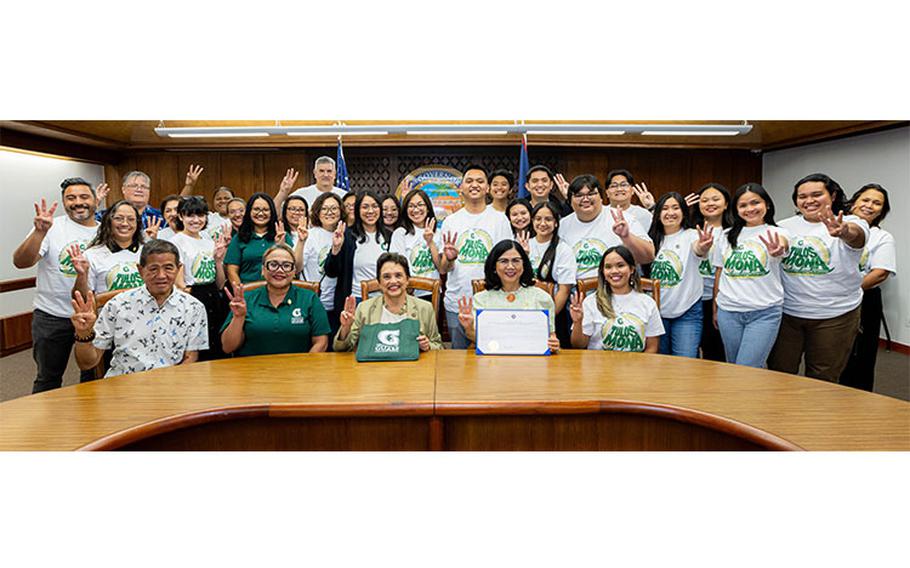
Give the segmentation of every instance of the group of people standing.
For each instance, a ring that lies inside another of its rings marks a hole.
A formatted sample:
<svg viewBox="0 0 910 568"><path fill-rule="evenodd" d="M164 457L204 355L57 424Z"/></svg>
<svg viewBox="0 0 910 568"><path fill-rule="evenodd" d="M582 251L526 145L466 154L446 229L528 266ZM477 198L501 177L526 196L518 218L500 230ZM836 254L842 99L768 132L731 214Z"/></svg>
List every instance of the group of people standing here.
<svg viewBox="0 0 910 568"><path fill-rule="evenodd" d="M61 184L65 216L54 217L56 205L37 204L33 230L13 255L19 268L39 265L33 325L34 356L38 369L34 393L59 386L73 343L85 381L102 358L109 364L108 376L223 356L355 349L360 329L369 324L418 319L420 350L443 348L430 293L407 294L409 278L445 279L444 316L453 349L466 349L475 338L474 309L495 307L546 309L550 315L550 347L650 352L717 360L796 373L804 358L806 375L871 390L882 307L879 285L896 272L894 239L880 227L890 208L887 190L873 183L862 187L848 200L840 184L823 174L809 175L795 183L792 195L798 214L776 223L774 201L760 184L748 183L731 192L714 182L687 196L672 191L657 198L627 170L612 170L603 187L596 176L584 174L570 181L541 165L530 167L522 198L515 198L511 172L472 165L465 170L459 189L464 206L439 221L430 196L416 188L401 197L364 190L347 192L335 186L335 160L321 156L314 165L315 184L294 190L299 173L289 168L275 196L259 191L245 201L225 186L214 189L211 206L194 192L203 167L190 166L182 193L165 197L159 211L148 204L152 180L143 172L128 172L122 183L124 199L101 211L108 187L72 177ZM363 298L361 282L377 279L381 294ZM109 301L96 316L95 296L127 289ZM643 281L659 282L659 305L642 287ZM319 283L319 293L293 283L297 280ZM587 295L575 285L590 279ZM483 280L483 291L474 294L475 280ZM154 338L167 342L166 357ZM538 285L549 282L552 294Z"/></svg>

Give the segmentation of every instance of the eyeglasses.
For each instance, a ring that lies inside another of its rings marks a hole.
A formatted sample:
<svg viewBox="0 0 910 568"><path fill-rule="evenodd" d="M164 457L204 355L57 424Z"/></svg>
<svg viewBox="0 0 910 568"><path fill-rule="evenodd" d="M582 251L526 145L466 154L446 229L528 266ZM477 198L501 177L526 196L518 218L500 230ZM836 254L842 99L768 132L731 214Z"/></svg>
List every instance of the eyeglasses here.
<svg viewBox="0 0 910 568"><path fill-rule="evenodd" d="M594 201L595 197L599 197L599 193L595 192L585 192L583 193L577 193L573 194L572 198L581 201L588 199Z"/></svg>
<svg viewBox="0 0 910 568"><path fill-rule="evenodd" d="M501 258L497 260L497 265L505 267L508 266L522 266L523 262L521 258L514 258L510 259L506 258Z"/></svg>
<svg viewBox="0 0 910 568"><path fill-rule="evenodd" d="M421 202L416 202L418 203L412 203L408 205L407 209L410 210L419 210L426 209L426 205L425 204Z"/></svg>
<svg viewBox="0 0 910 568"><path fill-rule="evenodd" d="M626 182L623 182L619 183L613 183L608 186L611 189L616 189L618 188L627 189L632 186L628 183Z"/></svg>
<svg viewBox="0 0 910 568"><path fill-rule="evenodd" d="M118 215L111 218L113 222L120 223L127 223L133 225L135 225L137 221L135 217L127 217Z"/></svg>
<svg viewBox="0 0 910 568"><path fill-rule="evenodd" d="M135 189L150 190L150 186L148 185L132 183L131 184L127 184L123 186L124 188L129 189Z"/></svg>
<svg viewBox="0 0 910 568"><path fill-rule="evenodd" d="M267 261L265 264L266 269L271 272L276 272L280 271L285 273L294 271L295 267L295 263L288 261L277 261L273 260L271 261Z"/></svg>
<svg viewBox="0 0 910 568"><path fill-rule="evenodd" d="M297 213L302 213L306 212L306 209L302 207L288 207L287 210L288 212Z"/></svg>
<svg viewBox="0 0 910 568"><path fill-rule="evenodd" d="M258 214L266 213L270 213L270 209L268 208L259 208L255 207L251 209L252 214L253 213L260 213Z"/></svg>
<svg viewBox="0 0 910 568"><path fill-rule="evenodd" d="M322 207L320 210L320 214L325 213L330 214L335 213L339 213L340 209L336 206L332 206L334 207Z"/></svg>

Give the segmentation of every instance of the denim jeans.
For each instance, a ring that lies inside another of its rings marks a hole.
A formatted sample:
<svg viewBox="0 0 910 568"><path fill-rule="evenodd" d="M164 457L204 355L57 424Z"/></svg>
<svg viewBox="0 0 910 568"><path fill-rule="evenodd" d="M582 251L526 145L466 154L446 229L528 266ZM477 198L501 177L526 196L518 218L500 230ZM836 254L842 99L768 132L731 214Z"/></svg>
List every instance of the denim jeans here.
<svg viewBox="0 0 910 568"><path fill-rule="evenodd" d="M471 343L466 336L463 328L459 322L458 317L458 312L451 312L447 310L445 312L447 325L452 344L451 349L467 349Z"/></svg>
<svg viewBox="0 0 910 568"><path fill-rule="evenodd" d="M70 318L57 317L35 308L33 312L32 328L33 352L33 358L37 366L37 374L33 387L33 393L39 393L61 387L64 373L66 369L74 342L74 329Z"/></svg>
<svg viewBox="0 0 910 568"><path fill-rule="evenodd" d="M686 312L675 318L662 318L665 334L660 336L659 353L694 358L698 358L698 350L701 339L703 320L703 309L701 300L697 300Z"/></svg>
<svg viewBox="0 0 910 568"><path fill-rule="evenodd" d="M760 368L765 367L768 357L777 337L782 317L782 306L775 306L764 309L748 312L731 312L718 308L718 325L725 349L728 362L747 366Z"/></svg>

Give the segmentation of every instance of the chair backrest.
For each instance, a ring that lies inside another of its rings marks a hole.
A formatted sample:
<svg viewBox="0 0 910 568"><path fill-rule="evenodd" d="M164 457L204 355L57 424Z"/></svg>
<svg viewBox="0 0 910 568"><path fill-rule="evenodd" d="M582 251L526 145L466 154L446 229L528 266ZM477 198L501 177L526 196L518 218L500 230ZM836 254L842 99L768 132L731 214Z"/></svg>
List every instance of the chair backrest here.
<svg viewBox="0 0 910 568"><path fill-rule="evenodd" d="M431 292L431 303L435 311L439 313L439 300L441 284L440 280L420 277L410 277L407 292L413 294L414 290L419 290ZM379 284L377 279L371 279L361 282L362 299L366 299L372 294L380 291Z"/></svg>
<svg viewBox="0 0 910 568"><path fill-rule="evenodd" d="M660 308L660 281L655 279L641 278L641 285L642 291L651 295L655 302L658 308ZM578 290L585 294L592 290L596 290L598 283L598 277L588 277L590 278L579 279L576 284Z"/></svg>
<svg viewBox="0 0 910 568"><path fill-rule="evenodd" d="M296 287L313 291L318 297L320 294L320 283L315 281L310 281L296 280L296 279L291 282ZM258 289L266 285L266 281L261 280L259 281L251 282L243 284L245 292Z"/></svg>
<svg viewBox="0 0 910 568"><path fill-rule="evenodd" d="M534 285L548 293L551 297L555 299L555 284L551 282L548 282L536 279ZM485 279L476 279L472 281L472 288L474 295L485 290Z"/></svg>

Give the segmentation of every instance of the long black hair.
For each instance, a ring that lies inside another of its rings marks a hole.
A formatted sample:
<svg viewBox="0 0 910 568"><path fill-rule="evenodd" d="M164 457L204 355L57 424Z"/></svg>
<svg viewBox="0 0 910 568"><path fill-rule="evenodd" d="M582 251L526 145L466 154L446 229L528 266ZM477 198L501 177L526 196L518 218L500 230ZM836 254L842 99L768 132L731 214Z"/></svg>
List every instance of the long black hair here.
<svg viewBox="0 0 910 568"><path fill-rule="evenodd" d="M774 219L774 214L775 210L773 200L761 184L755 183L746 183L738 188L734 195L730 206L732 223L728 236L728 241L734 249L737 245L738 237L745 225L745 221L740 217L737 208L738 200L746 193L753 193L757 195L765 202L766 208L766 212L763 220L765 224L776 226Z"/></svg>
<svg viewBox="0 0 910 568"><path fill-rule="evenodd" d="M870 227L878 227L890 211L890 199L887 190L877 183L870 183L863 186L854 193L847 204L847 210L851 211L857 200L864 192L871 189L880 192L884 198L882 209L878 217L870 223Z"/></svg>
<svg viewBox="0 0 910 568"><path fill-rule="evenodd" d="M262 199L267 203L270 213L269 221L267 225L265 238L269 241L274 241L276 236L276 229L275 225L278 221L278 217L275 205L273 199L268 194L261 192L256 192L249 198L242 222L237 235L240 241L247 243L251 240L254 229L254 225L252 219L252 211L256 200Z"/></svg>
<svg viewBox="0 0 910 568"><path fill-rule="evenodd" d="M723 195L725 202L725 207L721 217L722 228L727 228L731 226L731 196L726 187L719 183L715 182L709 182L700 188L696 193L700 198L705 191L709 189L713 189L719 192ZM704 226L706 221L697 202L690 210L691 227Z"/></svg>
<svg viewBox="0 0 910 568"><path fill-rule="evenodd" d="M531 238L536 237L536 232L533 226L533 221L539 211L543 209L548 209L554 217L554 230L548 245L535 272L534 276L544 281L551 282L555 282L554 273L554 264L558 245L560 241L558 234L560 223L560 214L551 202L545 201L534 207L531 213Z"/></svg>
<svg viewBox="0 0 910 568"><path fill-rule="evenodd" d="M134 231L130 245L125 249L135 253L142 246L144 237L140 214L135 206L125 200L120 200L115 203L103 213L99 227L94 237L88 244L86 249L100 245L104 246L114 253L124 250L117 244L113 234L113 217L120 206L126 206L130 207L135 215Z"/></svg>
<svg viewBox="0 0 910 568"><path fill-rule="evenodd" d="M522 260L522 264L523 270L519 280L520 287L529 287L534 285L534 279L533 270L528 256L521 245L517 242L513 240L502 240L493 247L486 260L484 266L485 290L498 290L502 289L502 282L496 271L496 265L500 257L506 252L513 249L517 250Z"/></svg>
<svg viewBox="0 0 910 568"><path fill-rule="evenodd" d="M358 243L365 243L367 238L360 212L362 202L367 197L373 198L379 208L379 216L377 220L375 238L376 242L381 244L390 242L391 232L382 222L381 199L376 192L370 189L365 189L358 191L355 203L354 214L354 223L351 230Z"/></svg>
<svg viewBox="0 0 910 568"><path fill-rule="evenodd" d="M178 216L175 221L175 225L178 231L182 231L186 228L180 216L201 215L206 218L203 227L203 231L208 225L208 216L209 210L207 204L203 198L199 196L188 196L181 199L177 209Z"/></svg>
<svg viewBox="0 0 910 568"><path fill-rule="evenodd" d="M292 231L293 230L288 219L288 206L292 200L298 200L302 202L306 211L304 215L299 219L306 224L309 219L309 205L303 197L299 195L291 195L283 202L281 217L282 221L285 225L287 231Z"/></svg>
<svg viewBox="0 0 910 568"><path fill-rule="evenodd" d="M812 182L821 182L830 196L832 202L831 207L834 214L838 214L846 209L845 200L845 193L840 184L827 175L822 173L815 173L804 177L795 183L792 195L792 200L795 206L797 202L798 187L805 183Z"/></svg>
<svg viewBox="0 0 910 568"><path fill-rule="evenodd" d="M405 196L402 202L400 220L400 224L405 230L406 234L415 234L416 230L423 230L423 227L415 227L407 212L411 201L417 198L421 199L427 210L427 216L424 222L428 219L432 219L433 223L434 233L436 226L436 217L433 204L427 193L420 189L416 189L408 192Z"/></svg>
<svg viewBox="0 0 910 568"><path fill-rule="evenodd" d="M660 219L662 209L669 199L675 199L679 205L682 217L681 222L681 230L685 230L691 228L689 217L689 209L682 195L676 192L670 192L661 196L656 203L653 212L652 222L648 231L648 235L652 239L654 246L655 254L659 251L666 234L664 226Z"/></svg>
<svg viewBox="0 0 910 568"><path fill-rule="evenodd" d="M395 195L391 193L385 193L380 196L380 223L391 233L398 227L402 225L403 210L401 204ZM393 202L397 209L398 214L396 222L392 225L385 225L383 206L385 202L390 200Z"/></svg>
<svg viewBox="0 0 910 568"><path fill-rule="evenodd" d="M604 268L607 256L615 252L622 258L631 269L630 282L631 289L641 292L641 280L634 257L629 249L622 245L616 245L608 248L604 253L601 258L597 273L598 283L596 294L596 305L601 314L610 319L616 316L612 304L613 295L612 288L606 280L604 273Z"/></svg>
<svg viewBox="0 0 910 568"><path fill-rule="evenodd" d="M515 198L510 201L504 212L508 220L514 236L517 236L517 228L511 223L510 213L513 208L520 206L525 207L529 215L529 225L527 228L519 230L530 230L532 207L529 200L522 198Z"/></svg>

